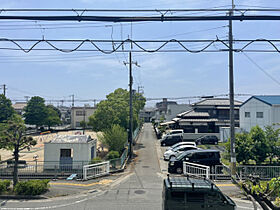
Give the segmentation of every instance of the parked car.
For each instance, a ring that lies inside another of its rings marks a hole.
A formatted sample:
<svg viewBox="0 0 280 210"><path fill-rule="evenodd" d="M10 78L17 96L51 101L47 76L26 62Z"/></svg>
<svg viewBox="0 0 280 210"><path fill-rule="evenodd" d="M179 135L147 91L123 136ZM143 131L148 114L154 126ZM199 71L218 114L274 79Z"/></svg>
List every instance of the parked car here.
<svg viewBox="0 0 280 210"><path fill-rule="evenodd" d="M164 139L161 139L161 146L171 146L179 142L182 142L183 140L183 136L180 134L176 134L172 135L167 135L162 138Z"/></svg>
<svg viewBox="0 0 280 210"><path fill-rule="evenodd" d="M213 144L217 145L218 144L218 140L217 136L213 135L208 135L210 136L204 136L200 138L196 139L196 144Z"/></svg>
<svg viewBox="0 0 280 210"><path fill-rule="evenodd" d="M203 165L210 166L221 165L220 158L220 152L217 150L212 150L210 149L204 150L200 149L202 150L190 150L182 153L176 156L171 158L168 165L168 172L171 173L176 173L181 174L183 171L183 162L185 161Z"/></svg>
<svg viewBox="0 0 280 210"><path fill-rule="evenodd" d="M181 177L168 177L163 181L162 204L162 210L174 210L193 209L198 210L211 209L222 210L226 209L228 210L232 210L236 209L236 205L227 195L223 194L217 186L212 182L210 180L204 179Z"/></svg>
<svg viewBox="0 0 280 210"><path fill-rule="evenodd" d="M183 129L177 129L175 130L171 130L166 133L166 135L170 135L179 134L183 135L184 133Z"/></svg>
<svg viewBox="0 0 280 210"><path fill-rule="evenodd" d="M166 151L169 150L175 149L175 148L179 146L186 145L197 146L195 142L181 142L177 143L170 147L168 147Z"/></svg>
<svg viewBox="0 0 280 210"><path fill-rule="evenodd" d="M170 160L170 158L175 157L180 153L182 153L189 150L194 150L199 149L195 146L189 145L182 145L180 146L175 148L171 150L166 151L164 154L164 160Z"/></svg>

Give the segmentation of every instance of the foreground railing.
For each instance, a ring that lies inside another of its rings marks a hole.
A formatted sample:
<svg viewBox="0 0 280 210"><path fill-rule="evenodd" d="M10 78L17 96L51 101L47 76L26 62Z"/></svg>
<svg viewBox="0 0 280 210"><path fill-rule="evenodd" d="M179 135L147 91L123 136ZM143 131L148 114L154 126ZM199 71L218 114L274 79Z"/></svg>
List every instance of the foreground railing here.
<svg viewBox="0 0 280 210"><path fill-rule="evenodd" d="M198 164L187 162L183 162L183 171L184 175L189 175L202 177L209 178L210 171L210 167L208 166Z"/></svg>
<svg viewBox="0 0 280 210"><path fill-rule="evenodd" d="M269 166L251 165L249 166L243 165L237 167L237 171L241 179L245 179L251 176L257 176L261 179L269 179L280 176L280 166Z"/></svg>
<svg viewBox="0 0 280 210"><path fill-rule="evenodd" d="M94 164L83 166L83 180L86 180L102 176L107 175L110 173L110 163L111 162L107 161L105 162Z"/></svg>

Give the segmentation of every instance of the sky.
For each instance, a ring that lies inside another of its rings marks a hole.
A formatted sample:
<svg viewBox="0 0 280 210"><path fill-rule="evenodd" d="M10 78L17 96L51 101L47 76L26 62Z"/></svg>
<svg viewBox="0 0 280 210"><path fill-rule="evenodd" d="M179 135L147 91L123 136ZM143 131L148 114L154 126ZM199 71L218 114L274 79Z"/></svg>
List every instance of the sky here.
<svg viewBox="0 0 280 210"><path fill-rule="evenodd" d="M12 42L0 42L0 85L6 84L7 88L7 97L13 100L25 100L23 96L42 96L48 103L52 100L70 100L73 93L76 100L89 99L103 99L117 88L128 88L128 67L123 64L128 61L128 52L119 52L108 55L100 52L81 52L64 53L52 50L34 50L28 53L17 50L8 50L2 48L17 48ZM140 67L133 65L134 90L142 89L146 98L177 98L182 97L229 94L228 77L228 52L204 52L200 53L176 52L162 52L154 53L132 52L133 61L138 63ZM14 39L82 39L123 40L129 38L134 40L207 39L211 40L228 38L228 21L186 22L158 22L130 23L78 22L61 22L6 20L0 20L1 38ZM42 1L34 0L0 0L2 9L15 8L53 8L82 9L195 9L230 8L232 0L144 0L139 1L131 0L55 0ZM280 53L239 52L234 54L234 86L236 94L269 95L279 95L280 79ZM280 21L233 21L233 39L279 39L280 29ZM280 8L280 0L234 0L236 8ZM225 15L224 12L202 13L172 13L168 12L165 16L184 15ZM247 48L251 50L262 49L273 49L271 45L263 43L255 43ZM46 15L46 13L38 12L34 13L28 12L23 13L2 11L0 15ZM186 47L196 50L203 48L206 43L187 43ZM73 49L79 43L55 43L57 47ZM158 43L143 44L146 49L153 49L159 47ZM167 44L164 49L181 49L178 44ZM112 43L102 44L97 45L102 49L112 49ZM54 13L47 13L53 15L78 15L74 12ZM224 48L221 44L216 43L208 49L214 50ZM52 49L45 43L41 43L34 48ZM34 42L28 43L18 43L25 48L30 48ZM92 45L86 44L80 49L95 49ZM189 99L178 100L179 103L189 103ZM160 13L152 13L144 14L148 16L160 15ZM102 13L97 14L85 12L84 15L102 15ZM234 43L235 48L242 47L239 43ZM245 100L247 96L235 98L239 100ZM153 105L154 101L149 101L147 105ZM129 45L125 45L124 49L129 49ZM139 15L139 13L132 13L129 15ZM261 14L246 12L245 14ZM62 105L57 101L54 105ZM114 12L108 15L116 15ZM88 102L91 106L94 102Z"/></svg>

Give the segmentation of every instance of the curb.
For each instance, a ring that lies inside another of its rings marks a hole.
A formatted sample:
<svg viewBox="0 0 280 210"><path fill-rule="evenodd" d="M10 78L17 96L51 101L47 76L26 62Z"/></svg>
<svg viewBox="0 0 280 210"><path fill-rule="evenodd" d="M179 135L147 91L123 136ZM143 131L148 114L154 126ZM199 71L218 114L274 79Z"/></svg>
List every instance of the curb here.
<svg viewBox="0 0 280 210"><path fill-rule="evenodd" d="M46 199L50 199L48 197L41 195L34 196L30 195L0 195L0 199L7 199L11 200L9 199L25 200L27 199L32 200Z"/></svg>

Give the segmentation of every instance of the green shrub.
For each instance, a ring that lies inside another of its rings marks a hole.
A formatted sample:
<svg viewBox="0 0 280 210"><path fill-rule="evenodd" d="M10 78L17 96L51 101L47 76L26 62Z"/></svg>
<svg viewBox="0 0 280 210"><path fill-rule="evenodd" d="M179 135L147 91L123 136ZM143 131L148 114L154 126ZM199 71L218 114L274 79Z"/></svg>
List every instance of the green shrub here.
<svg viewBox="0 0 280 210"><path fill-rule="evenodd" d="M94 164L102 162L102 159L100 157L97 157L93 158L90 162L90 164Z"/></svg>
<svg viewBox="0 0 280 210"><path fill-rule="evenodd" d="M14 189L15 193L18 195L39 195L47 191L49 187L49 180L30 180L26 181L22 181L17 183Z"/></svg>
<svg viewBox="0 0 280 210"><path fill-rule="evenodd" d="M11 181L9 180L0 180L0 193L8 191L9 188L11 184Z"/></svg>
<svg viewBox="0 0 280 210"><path fill-rule="evenodd" d="M118 151L110 151L107 155L107 160L109 160L119 158L119 156L120 156Z"/></svg>

